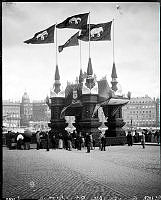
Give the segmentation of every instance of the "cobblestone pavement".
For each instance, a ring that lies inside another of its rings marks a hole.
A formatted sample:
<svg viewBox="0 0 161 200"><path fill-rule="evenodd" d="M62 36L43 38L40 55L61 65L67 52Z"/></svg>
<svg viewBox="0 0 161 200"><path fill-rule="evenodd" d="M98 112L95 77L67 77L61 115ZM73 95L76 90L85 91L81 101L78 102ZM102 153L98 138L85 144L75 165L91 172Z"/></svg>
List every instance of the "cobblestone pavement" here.
<svg viewBox="0 0 161 200"><path fill-rule="evenodd" d="M81 151L74 150L70 151L60 149L47 151L44 149L38 150L34 149L26 150L9 150L5 147L3 147L3 197L7 198L16 197L27 199L31 199L50 196L56 199L60 198L63 194L63 197L70 200L75 199L89 200L96 199L102 200L111 199L137 199L145 199L144 196L155 197L161 195L160 188L161 188L160 171L160 146L146 146L144 150L138 145L130 147L126 146L111 146L106 148L106 151L101 151L97 148L88 154L85 149Z"/></svg>

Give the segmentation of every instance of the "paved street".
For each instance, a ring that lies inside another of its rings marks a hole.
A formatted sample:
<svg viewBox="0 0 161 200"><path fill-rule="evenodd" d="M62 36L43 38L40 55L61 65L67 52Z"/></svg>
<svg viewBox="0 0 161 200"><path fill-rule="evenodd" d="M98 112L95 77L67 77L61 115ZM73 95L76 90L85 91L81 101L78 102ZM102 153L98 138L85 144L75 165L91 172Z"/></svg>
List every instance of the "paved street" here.
<svg viewBox="0 0 161 200"><path fill-rule="evenodd" d="M126 146L110 146L103 152L97 149L92 150L90 154L86 153L85 148L81 151L74 150L72 151L61 150L61 149L47 151L44 149L39 150L34 149L26 150L9 150L5 147L3 147L3 197L7 198L16 197L31 199L43 197L53 197L53 199L57 199L63 195L63 197L70 200L75 199L85 199L89 200L96 199L119 199L131 199L135 196L139 199L144 199L145 196L153 197L161 195L160 188L161 188L160 171L160 146L148 146L144 149L139 145L130 147Z"/></svg>

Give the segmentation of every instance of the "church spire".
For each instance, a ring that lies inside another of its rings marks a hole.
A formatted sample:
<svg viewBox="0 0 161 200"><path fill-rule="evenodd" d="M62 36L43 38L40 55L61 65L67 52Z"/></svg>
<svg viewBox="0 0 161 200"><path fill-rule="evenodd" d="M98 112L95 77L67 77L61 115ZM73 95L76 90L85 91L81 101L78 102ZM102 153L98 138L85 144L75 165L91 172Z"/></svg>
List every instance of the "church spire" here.
<svg viewBox="0 0 161 200"><path fill-rule="evenodd" d="M55 86L54 91L57 95L61 90L60 89L61 82L60 84L60 77L59 72L58 65L56 65L55 76L55 81L54 86Z"/></svg>
<svg viewBox="0 0 161 200"><path fill-rule="evenodd" d="M111 80L112 88L111 86L112 90L114 90L116 92L118 88L117 87L117 83L118 83L116 79L117 77L116 69L115 64L113 61L112 75L111 73L112 82Z"/></svg>

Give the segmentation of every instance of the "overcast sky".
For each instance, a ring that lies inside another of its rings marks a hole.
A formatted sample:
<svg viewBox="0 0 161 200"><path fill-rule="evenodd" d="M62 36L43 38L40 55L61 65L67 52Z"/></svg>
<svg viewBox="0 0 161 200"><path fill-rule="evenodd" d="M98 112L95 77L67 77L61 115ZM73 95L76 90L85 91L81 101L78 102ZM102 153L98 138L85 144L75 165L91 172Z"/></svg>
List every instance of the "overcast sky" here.
<svg viewBox="0 0 161 200"><path fill-rule="evenodd" d="M2 91L3 99L20 100L25 90L27 92L31 100L43 100L48 95L50 95L50 89L54 82L54 78L56 63L56 52L55 43L51 44L26 44L22 41L32 38L34 34L64 20L73 15L90 12L90 22L95 24L108 22L115 18L114 28L115 48L115 62L118 79L117 79L124 95L130 90L133 97L149 95L151 98L160 96L160 64L159 17L160 7L159 3L150 2L128 3L104 3L93 3L95 2L85 3L72 2L64 3L47 2L33 3L22 2L14 3L7 3L3 2L2 13ZM106 75L108 82L111 87L111 76L113 60L112 51L113 32L111 32L112 41L103 41L91 42L91 57L93 70L96 75L98 80ZM80 46L68 47L58 54L58 64L60 75L60 80L65 90L67 80L73 82L75 81L75 77L79 75L80 67ZM57 29L57 41L58 45L62 45L73 35L79 30L75 29L69 29ZM81 41L81 47L82 55L81 59L83 71L87 71L88 57L88 42ZM116 9L116 5L120 5L120 12Z"/></svg>

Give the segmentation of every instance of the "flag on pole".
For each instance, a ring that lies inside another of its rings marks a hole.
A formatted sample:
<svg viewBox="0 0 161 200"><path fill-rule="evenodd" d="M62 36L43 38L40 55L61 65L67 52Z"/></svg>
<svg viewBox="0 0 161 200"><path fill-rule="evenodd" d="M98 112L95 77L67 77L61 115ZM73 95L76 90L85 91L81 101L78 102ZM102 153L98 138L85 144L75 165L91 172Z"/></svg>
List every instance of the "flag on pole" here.
<svg viewBox="0 0 161 200"><path fill-rule="evenodd" d="M59 52L63 51L63 48L73 46L78 46L79 44L77 36L78 37L79 36L79 32L78 32L72 36L64 45L60 45L58 48Z"/></svg>
<svg viewBox="0 0 161 200"><path fill-rule="evenodd" d="M80 14L69 17L61 23L60 22L57 26L57 28L67 28L78 29L82 29L82 26L86 25L87 23L89 13L83 13L85 14Z"/></svg>
<svg viewBox="0 0 161 200"><path fill-rule="evenodd" d="M90 24L90 41L98 41L111 40L111 28L112 20L111 22L96 24ZM79 37L77 38L84 41L89 41L89 30L88 25L86 26L84 26Z"/></svg>
<svg viewBox="0 0 161 200"><path fill-rule="evenodd" d="M24 41L24 43L30 44L28 43L35 44L43 44L50 43L54 43L54 35L55 25L52 25L52 26L46 29L35 34L34 37L28 40Z"/></svg>

